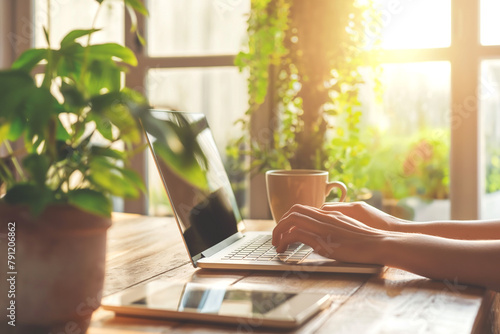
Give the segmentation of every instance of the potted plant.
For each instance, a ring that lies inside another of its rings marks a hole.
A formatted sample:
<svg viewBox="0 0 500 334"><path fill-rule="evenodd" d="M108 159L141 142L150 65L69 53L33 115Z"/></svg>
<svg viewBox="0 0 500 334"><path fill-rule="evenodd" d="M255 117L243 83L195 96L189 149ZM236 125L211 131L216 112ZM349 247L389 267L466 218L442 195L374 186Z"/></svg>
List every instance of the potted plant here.
<svg viewBox="0 0 500 334"><path fill-rule="evenodd" d="M139 142L141 137L139 118L147 126L154 126L148 116L148 103L140 93L121 86L121 74L138 61L132 51L115 43L91 44L91 37L100 30L95 27L85 30L73 30L62 39L59 47L54 47L49 35L50 27L45 32L48 48L26 50L12 65L10 69L0 71L0 139L2 155L0 161L0 181L3 194L0 200L1 232L8 237L2 255L7 254L4 269L8 268L8 291L2 291L1 308L7 311L8 327L33 332L85 332L92 313L99 305L104 278L106 231L111 224L112 196L136 197L144 187L141 178L129 166L128 160L137 150L134 144ZM145 7L138 0L123 0L131 15L147 14ZM36 81L34 72L43 72L43 81ZM103 0L96 0L103 7Z"/></svg>
<svg viewBox="0 0 500 334"><path fill-rule="evenodd" d="M248 22L248 49L237 56L236 63L242 70L248 70L249 109L241 123L244 130L242 136L229 145L228 154L238 163L241 147L252 157L251 169L258 172L268 169L287 169L291 168L322 169L330 171L333 178L342 180L349 186L351 199L359 196L365 182L363 170L368 164L369 158L365 143L361 140L360 127L361 112L358 99L359 84L363 82L360 67L375 65L374 51L367 51L364 47L366 40L365 29L370 20L375 20L377 16L371 2L318 0L314 1L272 0L253 1ZM274 134L261 136L251 127L255 117L265 101L271 110L269 129ZM243 168L237 164L234 169Z"/></svg>

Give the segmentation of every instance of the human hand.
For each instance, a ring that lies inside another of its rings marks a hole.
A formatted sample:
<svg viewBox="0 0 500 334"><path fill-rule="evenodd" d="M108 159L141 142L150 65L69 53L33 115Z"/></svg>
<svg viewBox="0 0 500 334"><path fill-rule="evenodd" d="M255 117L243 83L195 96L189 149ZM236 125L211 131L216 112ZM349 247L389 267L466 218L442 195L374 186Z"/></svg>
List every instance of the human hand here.
<svg viewBox="0 0 500 334"><path fill-rule="evenodd" d="M321 209L330 212L339 212L356 220L370 227L387 231L398 231L400 225L404 223L405 221L390 215L364 202L331 202L323 205Z"/></svg>
<svg viewBox="0 0 500 334"><path fill-rule="evenodd" d="M310 246L319 254L323 256L346 262L381 264L381 244L388 232L376 229L366 225L338 211L329 211L301 205L295 205L288 211L273 230L273 244L278 252L284 252L288 245L295 242L301 242Z"/></svg>

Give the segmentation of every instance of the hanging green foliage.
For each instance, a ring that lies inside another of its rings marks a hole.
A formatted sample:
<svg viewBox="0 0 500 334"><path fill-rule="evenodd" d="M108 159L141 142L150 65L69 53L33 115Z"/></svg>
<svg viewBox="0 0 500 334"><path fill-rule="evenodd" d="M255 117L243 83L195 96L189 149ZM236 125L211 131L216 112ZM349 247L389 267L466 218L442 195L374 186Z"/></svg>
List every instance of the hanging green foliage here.
<svg viewBox="0 0 500 334"><path fill-rule="evenodd" d="M378 18L371 1L291 0L253 0L248 23L248 49L238 54L236 64L243 71L248 71L249 110L239 122L244 130L242 136L229 145L228 153L236 162L242 150L252 158L250 169L255 172L277 168L294 168L325 169L331 172L333 178L346 181L351 189L351 197L356 196L364 184L362 171L369 163L367 149L360 131L361 110L358 95L359 85L364 82L360 71L361 67L369 67L377 71L376 52L365 47L366 43L375 44L365 32L369 24ZM250 135L253 118L265 101L272 111L269 125L261 133L273 133L269 136Z"/></svg>

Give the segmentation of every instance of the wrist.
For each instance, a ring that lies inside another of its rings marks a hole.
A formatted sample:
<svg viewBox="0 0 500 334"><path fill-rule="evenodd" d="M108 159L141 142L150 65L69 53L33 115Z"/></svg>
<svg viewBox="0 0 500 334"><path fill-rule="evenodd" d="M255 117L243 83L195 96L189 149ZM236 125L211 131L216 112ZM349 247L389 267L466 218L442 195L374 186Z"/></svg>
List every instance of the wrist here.
<svg viewBox="0 0 500 334"><path fill-rule="evenodd" d="M394 232L401 233L410 233L411 228L410 228L413 222L403 219L395 217L391 217L390 225L391 229L389 230Z"/></svg>
<svg viewBox="0 0 500 334"><path fill-rule="evenodd" d="M388 266L397 267L398 260L397 257L401 255L402 252L404 252L405 245L409 236L407 234L398 232L390 232L380 238L378 242L379 244L374 253L374 263Z"/></svg>

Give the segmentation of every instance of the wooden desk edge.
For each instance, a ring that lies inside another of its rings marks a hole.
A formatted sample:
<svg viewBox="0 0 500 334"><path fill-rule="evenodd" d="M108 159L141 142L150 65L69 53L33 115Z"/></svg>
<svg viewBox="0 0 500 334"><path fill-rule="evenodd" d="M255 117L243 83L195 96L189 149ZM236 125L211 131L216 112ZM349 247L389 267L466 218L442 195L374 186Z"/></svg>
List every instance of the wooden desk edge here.
<svg viewBox="0 0 500 334"><path fill-rule="evenodd" d="M496 311L491 309L494 305L495 298L497 298L497 292L490 290L485 290L482 302L472 328L472 332L470 332L474 334L485 333L492 333L492 328L486 330L485 326L490 326L494 325L489 321L495 321L494 317L495 319ZM500 328L496 328L495 332L500 330Z"/></svg>

